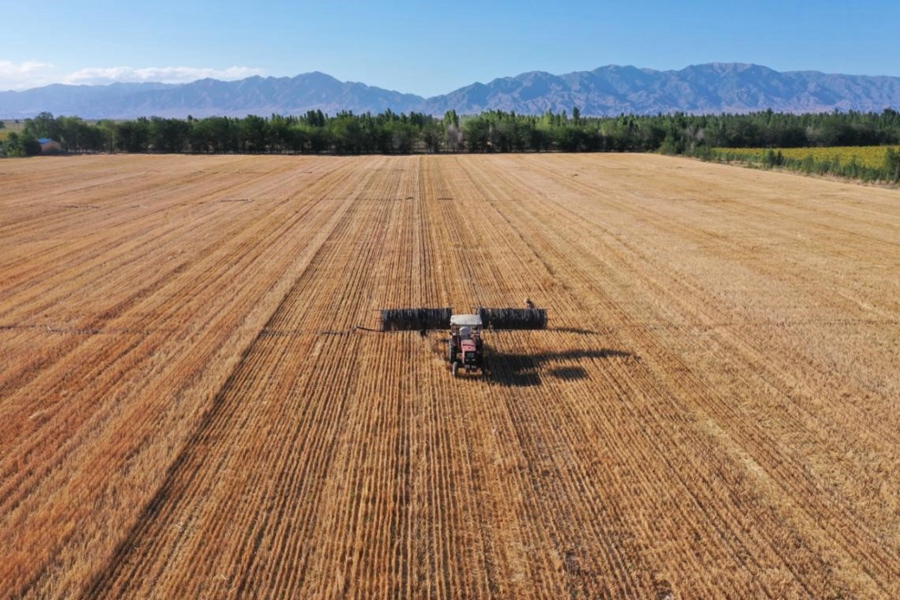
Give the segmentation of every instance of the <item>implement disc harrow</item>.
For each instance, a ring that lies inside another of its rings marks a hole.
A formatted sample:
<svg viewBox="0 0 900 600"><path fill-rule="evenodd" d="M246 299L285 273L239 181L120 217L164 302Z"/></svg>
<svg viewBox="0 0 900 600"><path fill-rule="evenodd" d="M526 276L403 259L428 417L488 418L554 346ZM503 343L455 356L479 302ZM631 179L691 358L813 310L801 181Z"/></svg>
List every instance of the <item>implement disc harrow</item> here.
<svg viewBox="0 0 900 600"><path fill-rule="evenodd" d="M449 306L445 308L421 308L385 309L381 311L381 331L427 330L438 329L449 329L452 310Z"/></svg>
<svg viewBox="0 0 900 600"><path fill-rule="evenodd" d="M431 330L449 329L451 316L453 312L451 307L443 308L412 308L390 309L381 310L380 330L384 332L390 331ZM547 325L547 314L546 309L531 308L522 309L518 308L485 308L481 307L474 311L480 316L485 327L496 330L523 330L544 329Z"/></svg>
<svg viewBox="0 0 900 600"><path fill-rule="evenodd" d="M497 330L501 329L512 330L521 330L544 329L547 325L547 314L546 309L530 308L523 309L515 308L479 308L477 312L481 317L486 327Z"/></svg>

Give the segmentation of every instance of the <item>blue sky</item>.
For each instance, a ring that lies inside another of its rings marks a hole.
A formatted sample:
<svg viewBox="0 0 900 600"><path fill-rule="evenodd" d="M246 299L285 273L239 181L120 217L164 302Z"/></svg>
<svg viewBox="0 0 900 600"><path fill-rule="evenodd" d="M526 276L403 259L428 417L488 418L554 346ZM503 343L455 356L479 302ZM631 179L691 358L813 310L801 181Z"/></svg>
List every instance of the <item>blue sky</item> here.
<svg viewBox="0 0 900 600"><path fill-rule="evenodd" d="M52 83L111 83L115 81L188 81L207 76L233 80L251 75L288 76L318 70L339 78L426 96L444 93L471 83L538 69L558 74L616 64L667 70L708 62L743 62L761 64L779 70L814 70L834 73L900 76L900 0L850 1L644 1L616 2L572 0L566 3L463 0L455 3L419 1L235 1L145 0L133 3L116 0L48 0L41 2L0 2L5 25L0 42L0 90L29 88Z"/></svg>

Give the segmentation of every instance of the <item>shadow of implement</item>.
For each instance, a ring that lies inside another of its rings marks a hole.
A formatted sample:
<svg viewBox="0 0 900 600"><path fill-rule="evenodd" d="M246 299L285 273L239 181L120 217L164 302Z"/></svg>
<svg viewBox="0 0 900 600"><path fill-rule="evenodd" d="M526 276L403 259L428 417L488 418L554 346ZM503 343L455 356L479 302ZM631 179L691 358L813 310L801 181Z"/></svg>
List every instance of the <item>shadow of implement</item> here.
<svg viewBox="0 0 900 600"><path fill-rule="evenodd" d="M587 371L582 367L578 366L570 366L568 367L557 367L549 370L549 374L554 377L566 381L573 381L583 379L587 379L588 377Z"/></svg>
<svg viewBox="0 0 900 600"><path fill-rule="evenodd" d="M570 350L532 354L521 354L499 353L491 351L487 354L486 359L490 373L490 380L503 386L516 387L531 387L543 384L538 369L543 364L561 361L573 361L587 358L592 359L627 358L639 361L639 357L629 352L611 349L601 349L599 350ZM560 366L549 369L549 374L563 381L575 381L588 378L587 370L579 366Z"/></svg>

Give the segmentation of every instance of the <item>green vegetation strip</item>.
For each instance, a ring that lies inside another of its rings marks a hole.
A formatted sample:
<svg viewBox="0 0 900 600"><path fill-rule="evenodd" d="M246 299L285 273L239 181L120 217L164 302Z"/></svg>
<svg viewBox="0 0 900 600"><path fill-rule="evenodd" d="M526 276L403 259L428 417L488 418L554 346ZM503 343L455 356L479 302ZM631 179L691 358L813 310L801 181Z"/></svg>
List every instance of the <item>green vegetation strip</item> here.
<svg viewBox="0 0 900 600"><path fill-rule="evenodd" d="M702 158L711 158L716 160L748 162L768 168L779 167L806 173L828 174L868 181L884 181L895 182L900 181L900 147L880 146L844 147L787 148L714 148Z"/></svg>

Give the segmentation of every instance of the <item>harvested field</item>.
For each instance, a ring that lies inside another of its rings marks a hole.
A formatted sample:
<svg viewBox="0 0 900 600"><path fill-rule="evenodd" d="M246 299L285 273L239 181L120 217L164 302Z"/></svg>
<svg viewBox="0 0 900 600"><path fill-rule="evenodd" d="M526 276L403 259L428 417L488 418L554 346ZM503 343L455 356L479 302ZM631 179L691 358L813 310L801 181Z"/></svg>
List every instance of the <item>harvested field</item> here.
<svg viewBox="0 0 900 600"><path fill-rule="evenodd" d="M609 597L613 598L900 597L900 192L656 156L626 154L384 157L108 156L0 161L0 593L7 597ZM521 306L527 296L549 311L548 330L486 333L491 378L451 379L441 332L370 332L384 307Z"/></svg>

